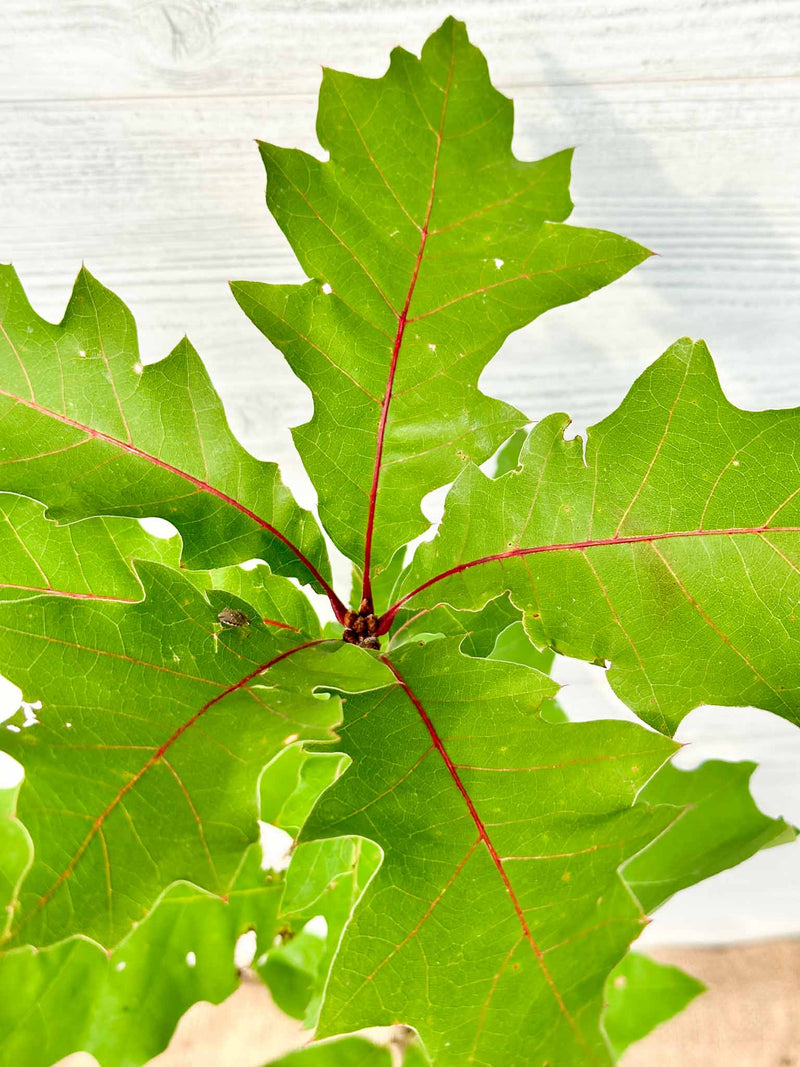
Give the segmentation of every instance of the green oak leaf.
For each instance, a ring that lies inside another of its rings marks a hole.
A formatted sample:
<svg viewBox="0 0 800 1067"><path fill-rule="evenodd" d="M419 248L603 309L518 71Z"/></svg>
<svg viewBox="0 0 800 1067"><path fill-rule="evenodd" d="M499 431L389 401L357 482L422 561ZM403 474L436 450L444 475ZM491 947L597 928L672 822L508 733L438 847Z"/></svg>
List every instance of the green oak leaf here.
<svg viewBox="0 0 800 1067"><path fill-rule="evenodd" d="M132 601L140 600L143 594L132 563L134 557L177 567L180 557L179 538L160 538L149 535L136 520L120 518L93 518L63 526L45 519L43 505L34 500L8 493L0 493L0 558L2 562L0 600L24 599L43 594L92 599L96 597Z"/></svg>
<svg viewBox="0 0 800 1067"><path fill-rule="evenodd" d="M307 1028L315 1027L320 1011L327 977L343 931L365 886L379 865L380 851L370 840L339 838L301 843L293 854L281 903L281 918L291 935L256 963L256 971L270 987L275 1002L287 1013L303 1020ZM306 922L319 916L325 918L326 934L305 927Z"/></svg>
<svg viewBox="0 0 800 1067"><path fill-rule="evenodd" d="M763 848L793 840L797 831L780 818L768 818L757 807L749 791L749 781L757 765L749 762L729 763L712 759L691 771L682 771L668 763L645 786L637 799L652 805L669 804L685 808L684 814L668 831L630 860L623 868L623 877L646 911L651 912L681 890L740 863Z"/></svg>
<svg viewBox="0 0 800 1067"><path fill-rule="evenodd" d="M312 1044L306 1048L295 1051L270 1062L268 1067L392 1067L393 1060L388 1048L379 1046L361 1037L347 1037L342 1039ZM421 1058L412 1060L408 1055L404 1061L404 1067L423 1067L425 1061Z"/></svg>
<svg viewBox="0 0 800 1067"><path fill-rule="evenodd" d="M303 845L294 851L286 875L260 869L261 849L251 845L224 899L182 883L169 889L151 913L110 953L84 938L72 938L46 949L23 948L0 954L0 1062L45 1067L74 1051L89 1051L103 1067L139 1067L166 1047L182 1014L199 999L219 1004L239 986L240 975L233 961L238 936L250 929L257 934L254 967L283 1008L291 990L304 990L296 1015L315 1010L340 933L360 889L353 863L361 868L362 882L375 869L377 849L360 839L356 842L335 840ZM284 750L261 776L261 815L284 823L304 807L309 810L342 758L302 752L296 745ZM30 862L32 848L22 825L13 818L16 790L0 791L0 907L13 897L13 888ZM316 953L312 970L305 969L281 947L272 947L277 934L287 946L312 945ZM287 770L282 809L269 813L273 788ZM309 917L323 915L329 927L326 937L304 931ZM330 853L330 861L309 867L306 856L313 849ZM331 875L330 884L320 884L326 868ZM315 899L300 901L298 890Z"/></svg>
<svg viewBox="0 0 800 1067"><path fill-rule="evenodd" d="M585 449L580 438L564 439L568 417L554 414L535 426L522 450L519 469L492 481L473 466L463 472L450 492L439 536L419 549L402 584L401 607L416 610L443 602L473 610L506 589L526 615L526 627L536 643L585 660L609 664L608 679L617 694L645 721L671 734L687 711L703 703L734 706L755 705L800 723L800 686L796 665L800 649L800 409L754 412L737 409L723 395L706 345L685 340L676 343L636 381L619 410L588 431ZM385 628L393 621L391 610L384 617Z"/></svg>
<svg viewBox="0 0 800 1067"><path fill-rule="evenodd" d="M269 773L262 776L261 791L261 819L296 837L319 796L338 776L346 762L345 758L335 754L307 752L302 745L293 745L283 750L269 766Z"/></svg>
<svg viewBox="0 0 800 1067"><path fill-rule="evenodd" d="M520 610L514 606L507 594L490 601L478 611L458 611L446 605L439 605L431 609L424 609L418 612L410 611L399 613L389 639L389 648L394 649L425 634L434 634L447 637L462 636L461 649L464 654L484 658L491 654L502 631L522 618ZM548 673L552 657L541 661L548 664L545 668L541 663L534 665Z"/></svg>
<svg viewBox="0 0 800 1067"><path fill-rule="evenodd" d="M320 639L318 630L303 633L308 611L292 611L292 600L305 600L285 579L254 572L252 598L258 605L261 586L276 585L267 599L271 611L284 604L284 617L262 621L256 606L221 588L202 591L183 574L149 562L137 566L147 597L137 604L44 597L0 605L4 671L29 700L41 700L38 723L26 729L19 716L0 732L2 747L22 763L26 771L16 811L34 840L35 859L21 887L9 933L9 944L47 945L79 932L112 947L150 910L158 896L174 881L185 880L223 896L238 870L244 848L257 837L257 783L262 769L282 747L301 739L324 739L339 717L338 701L314 696L314 687L327 679L344 685L383 667L360 649ZM246 625L224 627L217 616L231 607L249 618ZM236 583L247 575L237 568Z"/></svg>
<svg viewBox="0 0 800 1067"><path fill-rule="evenodd" d="M437 636L462 636L459 650L466 655L507 661L532 667L545 673L550 673L555 656L551 649L539 650L531 641L524 628L519 611L505 594L490 602L477 612L459 611L444 605L416 613L406 612L399 616L389 644L389 649L397 649L401 644ZM555 699L548 699L541 704L540 713L550 722L566 721L566 716Z"/></svg>
<svg viewBox="0 0 800 1067"><path fill-rule="evenodd" d="M66 523L92 516L162 517L176 525L183 540L183 562L187 567L208 569L262 556L276 571L292 575L327 592L330 573L324 540L312 516L299 508L281 482L276 465L255 460L238 444L228 427L220 401L196 352L185 338L163 361L145 366L140 362L135 324L126 306L82 268L61 323L53 326L34 312L12 267L0 265L0 413L3 423L0 489L34 497L47 505L49 517Z"/></svg>
<svg viewBox="0 0 800 1067"><path fill-rule="evenodd" d="M309 1028L315 1025L329 968L343 929L364 886L379 863L377 847L365 839L342 839L303 842L293 849L280 906L281 932L280 943L259 954L254 964L257 973L269 986L274 1000L283 1011L304 1021ZM262 818L296 837L320 794L336 780L347 760L343 756L319 752L311 753L293 745L279 755L262 777ZM309 921L320 916L325 919L326 932L305 927Z"/></svg>
<svg viewBox="0 0 800 1067"><path fill-rule="evenodd" d="M478 377L508 335L551 308L582 298L623 275L651 254L637 244L607 232L564 225L572 207L568 189L571 150L534 162L521 162L512 154L513 104L491 85L484 57L469 41L463 24L450 18L425 43L420 58L395 48L387 74L377 80L324 70L316 133L329 158L325 163L299 150L260 145L268 176L267 203L311 281L301 286L235 282L232 289L241 306L312 391L315 411L310 422L293 430L295 443L319 495L320 517L336 545L365 571L365 586L387 566L394 551L428 527L419 507L423 495L453 479L468 458L481 463L526 419L520 412L479 392Z"/></svg>
<svg viewBox="0 0 800 1067"><path fill-rule="evenodd" d="M620 1057L630 1045L644 1038L657 1027L679 1013L706 988L701 982L675 967L655 961L638 953L629 953L613 971L607 982L604 1026L616 1058Z"/></svg>
<svg viewBox="0 0 800 1067"><path fill-rule="evenodd" d="M739 863L761 849L793 839L797 832L781 819L769 818L758 810L748 789L755 764L709 761L690 771L679 770L670 763L661 767L636 798L642 803L671 805L683 811L662 834L622 867L621 874L645 911L651 914L675 893ZM630 952L610 975L606 985L606 1010L602 1023L618 1057L630 1044L643 1038L656 1027L679 1012L705 988L698 981L674 967L667 966Z"/></svg>
<svg viewBox="0 0 800 1067"><path fill-rule="evenodd" d="M524 665L462 656L453 638L404 646L384 659L394 682L368 694L348 695L339 748L354 763L322 796L304 828L300 840L361 835L381 846L385 860L363 895L345 934L328 983L318 1031L323 1035L401 1020L416 1028L436 1064L489 1063L511 1067L541 1063L611 1063L599 1025L605 979L647 920L617 871L620 864L663 832L682 810L634 802L637 792L677 747L665 737L631 723L605 722L551 725L537 714L537 707L557 689L544 675Z"/></svg>
<svg viewBox="0 0 800 1067"><path fill-rule="evenodd" d="M402 1021L419 1031L403 1062L518 1067L606 1065L699 992L695 980L628 951L653 911L676 892L796 834L793 827L759 813L747 789L753 765L712 762L686 773L668 764L680 718L700 703L755 704L800 722L797 662L800 615L800 411L743 412L725 400L705 345L680 341L640 378L618 410L581 439L566 440L567 416L553 415L526 433L526 415L478 391L479 376L507 337L545 311L599 290L650 255L637 244L607 232L568 226L570 151L527 163L512 155L513 112L460 23L449 18L416 57L398 48L382 79L324 72L317 131L328 160L263 144L268 204L309 279L303 286L234 282L235 298L313 393L313 418L293 431L328 534L353 563L355 618L332 588L324 533L281 484L276 465L257 461L237 443L199 358L185 339L161 363L143 365L130 312L83 269L59 325L35 314L13 269L0 266L0 668L22 689L26 704L0 728L0 746L24 764L24 783L0 795L0 1058L33 1067L85 1048L105 1067L137 1067L164 1048L183 1010L201 998L218 1002L238 984L232 951L243 930L256 931L254 966L282 1006L323 1037L279 1063L389 1067L390 1051L334 1033ZM556 651L604 665L615 691L648 723L567 723L548 672ZM286 875L260 869L258 813L295 838ZM422 497L455 478L440 531L405 564L409 543L426 530ZM338 623L321 624L297 582L326 594ZM136 521L153 515L172 521L180 537L155 540ZM495 453L496 477L479 471Z"/></svg>
<svg viewBox="0 0 800 1067"><path fill-rule="evenodd" d="M0 957L0 1058L40 1067L81 1048L93 1053L103 1067L137 1067L166 1046L181 1013L199 998L217 1003L239 984L232 962L235 939L247 928L254 928L267 953L254 964L281 1007L313 1024L331 958L361 885L375 869L377 856L373 854L359 877L351 863L363 865L366 840L334 839L299 845L284 880L259 870L250 853L225 902L184 885L170 890L154 911L110 956L83 940L72 940L42 951L16 950ZM684 807L686 813L626 866L626 881L635 872L637 893L646 880L656 884L665 858L692 872L695 883L779 838L784 823L756 814L746 787L753 765L713 762L686 773L665 764L639 797ZM631 953L614 969L607 982L604 1027L617 1054L678 1011L703 987L682 972ZM304 753L295 746L284 751L262 777L262 816L286 826L335 778L341 757ZM0 818L0 878L12 884L26 864L29 847L21 825ZM287 773L282 810L269 811L270 797L283 768ZM322 914L328 922L327 939L303 930L308 917ZM305 858L316 849L329 851L328 868ZM53 1019L43 1043L40 1028L30 1026L32 1018ZM13 790L0 793L3 814L13 812ZM648 901L654 907L675 889L661 883L659 892ZM270 941L280 926L282 943L273 949ZM148 968L153 958L160 960L156 979ZM729 852L726 863L719 863L725 841ZM711 862L696 859L708 851ZM191 951L196 965L186 965ZM7 830L15 832L14 848Z"/></svg>
<svg viewBox="0 0 800 1067"><path fill-rule="evenodd" d="M519 455L527 437L527 432L523 429L519 429L514 433L497 453L493 477L499 477L506 473L517 468L519 464Z"/></svg>
<svg viewBox="0 0 800 1067"><path fill-rule="evenodd" d="M14 816L18 792L16 788L0 790L0 942L12 918L17 888L31 860L31 846L30 839L22 824Z"/></svg>
<svg viewBox="0 0 800 1067"><path fill-rule="evenodd" d="M234 947L239 936L252 927L268 945L275 933L282 881L260 869L260 849L251 846L224 900L185 884L170 888L151 914L110 954L92 941L76 937L43 951L25 947L0 956L0 1062L31 1067L46 1067L74 1051L90 1052L102 1067L139 1067L166 1047L182 1014L198 1000L219 1003L238 988L240 975L234 964Z"/></svg>

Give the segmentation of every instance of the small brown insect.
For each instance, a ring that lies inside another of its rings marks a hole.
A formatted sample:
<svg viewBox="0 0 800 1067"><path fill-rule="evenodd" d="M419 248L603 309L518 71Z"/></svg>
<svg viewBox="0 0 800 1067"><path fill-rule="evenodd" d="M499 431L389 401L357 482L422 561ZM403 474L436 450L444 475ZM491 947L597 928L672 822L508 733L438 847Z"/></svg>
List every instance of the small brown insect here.
<svg viewBox="0 0 800 1067"><path fill-rule="evenodd" d="M219 613L217 617L220 623L226 627L241 627L248 626L250 621L247 615L238 609L234 609L229 607L224 607Z"/></svg>

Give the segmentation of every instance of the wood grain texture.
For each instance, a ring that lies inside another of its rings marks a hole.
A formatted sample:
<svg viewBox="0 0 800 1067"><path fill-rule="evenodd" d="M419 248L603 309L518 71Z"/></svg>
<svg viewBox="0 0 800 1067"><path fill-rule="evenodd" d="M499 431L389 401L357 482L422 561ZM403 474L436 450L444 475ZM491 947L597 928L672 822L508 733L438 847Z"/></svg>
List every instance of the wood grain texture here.
<svg viewBox="0 0 800 1067"><path fill-rule="evenodd" d="M41 313L59 319L80 261L129 303L138 321L145 361L159 359L186 331L207 362L237 435L257 456L278 460L302 503L313 504L314 494L293 452L287 427L310 417L309 395L237 308L224 282L237 278L281 282L302 280L298 266L264 206L264 181L254 137L319 152L313 132L321 63L377 77L398 42L415 51L449 11L445 3L390 0L189 0L81 2L77 0L4 0L0 75L0 260L13 260ZM800 405L798 281L800 222L796 175L800 172L800 0L461 0L455 11L489 59L495 82L516 99L516 152L529 159L576 144L573 221L623 232L660 253L631 276L581 303L554 311L510 339L482 380L483 388L538 418L555 409L571 412L577 432L618 405L633 377L682 333L707 338L732 401L750 407ZM741 870L693 891L691 917L666 909L649 936L667 941L800 932L800 845L756 857ZM728 713L726 732L706 725L715 712L700 709L687 720L680 735L704 755L762 758L755 790L768 811L800 821L799 740L776 719L757 713ZM577 716L622 714L595 668L569 664L566 703ZM346 588L348 568L339 560L337 582ZM748 885L747 902L731 886Z"/></svg>

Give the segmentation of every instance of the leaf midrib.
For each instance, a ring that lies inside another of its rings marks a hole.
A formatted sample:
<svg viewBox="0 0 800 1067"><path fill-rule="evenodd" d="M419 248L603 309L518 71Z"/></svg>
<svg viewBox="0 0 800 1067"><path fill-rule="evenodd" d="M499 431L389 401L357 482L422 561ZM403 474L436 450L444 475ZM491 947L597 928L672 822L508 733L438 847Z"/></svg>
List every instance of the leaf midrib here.
<svg viewBox="0 0 800 1067"><path fill-rule="evenodd" d="M202 717L213 707L229 695L241 689L261 674L293 654L324 643L326 639L315 639L284 651L257 667L213 697L174 730L170 736L157 748L139 770L121 787L102 812L94 818L91 828L64 869L17 925L10 928L5 935L5 940L13 938L46 906L61 887L72 875L95 836L102 832L102 828L107 819L124 798L141 780L148 770L163 760L166 752ZM187 793L192 811L196 814Z"/></svg>
<svg viewBox="0 0 800 1067"><path fill-rule="evenodd" d="M431 719L420 701L400 672L387 655L381 655L380 659L393 674L398 684L419 715L454 784L464 800L472 820L478 832L479 838L484 844L501 879L509 897L522 930L522 938L528 942L561 1013L578 1041L592 1059L597 1059L588 1047L575 1019L569 1011L544 959L544 954L532 934L521 905L505 869L504 864L492 841L469 793Z"/></svg>
<svg viewBox="0 0 800 1067"><path fill-rule="evenodd" d="M217 487L136 446L46 407L33 400L28 400L0 388L0 395L65 425L70 426L86 434L88 439L100 440L187 481L202 492L206 492L239 511L274 536L290 550L325 591L337 617L341 621L345 608L333 589L299 547L273 525L236 499Z"/></svg>
<svg viewBox="0 0 800 1067"><path fill-rule="evenodd" d="M443 91L442 109L439 126L436 132L436 145L432 167L430 192L424 220L420 230L420 241L404 305L398 319L398 324L393 346L391 361L379 418L374 466L370 491L365 539L362 597L372 604L371 562L376 508L386 430L395 377L406 326L409 320L408 313L416 286L428 238L428 228L434 204L445 121L455 63L455 27L452 29L451 55L447 78Z"/></svg>
<svg viewBox="0 0 800 1067"><path fill-rule="evenodd" d="M588 549L653 542L672 539L683 539L703 537L730 537L752 535L763 537L768 533L800 533L800 526L773 526L762 524L757 526L714 529L701 529L685 531L661 531L644 534L558 543L511 549L504 552L487 555L458 564L428 579L395 602L382 617L379 635L388 632L398 611L413 598L432 586L448 578L480 565L544 553L567 551L584 551Z"/></svg>

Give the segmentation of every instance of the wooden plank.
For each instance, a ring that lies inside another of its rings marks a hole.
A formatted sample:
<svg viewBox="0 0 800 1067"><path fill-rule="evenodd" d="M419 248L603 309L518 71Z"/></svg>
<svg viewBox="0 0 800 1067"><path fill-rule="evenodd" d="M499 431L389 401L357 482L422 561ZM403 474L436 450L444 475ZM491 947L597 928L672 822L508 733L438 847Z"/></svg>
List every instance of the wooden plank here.
<svg viewBox="0 0 800 1067"><path fill-rule="evenodd" d="M379 77L390 49L399 44L414 51L451 10L451 5L427 0L328 0L324 3L293 0L265 3L224 0L167 0L139 3L117 0L91 5L82 0L5 0L3 7L3 99L43 99L130 95L228 95L314 92L317 63ZM483 48L502 86L669 81L771 79L797 73L796 41L800 35L800 11L792 0L718 0L700 5L690 0L586 2L582 0L462 0L457 10Z"/></svg>

